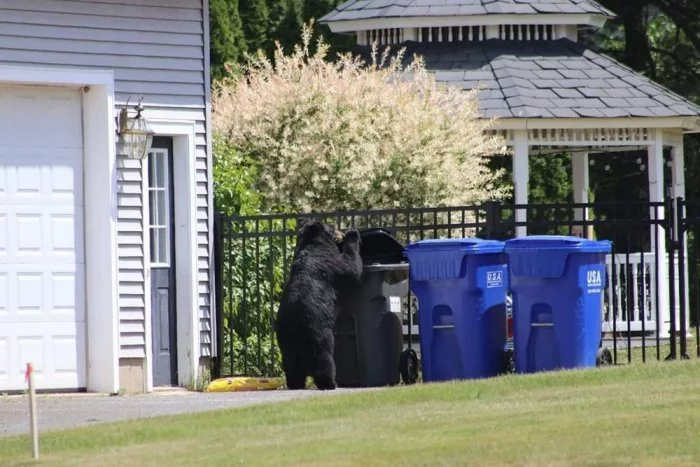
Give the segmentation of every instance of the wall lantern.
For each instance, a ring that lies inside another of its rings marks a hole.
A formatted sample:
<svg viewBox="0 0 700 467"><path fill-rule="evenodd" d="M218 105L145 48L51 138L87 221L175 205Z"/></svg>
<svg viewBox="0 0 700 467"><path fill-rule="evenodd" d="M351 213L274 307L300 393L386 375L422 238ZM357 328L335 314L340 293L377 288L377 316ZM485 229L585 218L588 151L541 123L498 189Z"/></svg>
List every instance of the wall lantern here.
<svg viewBox="0 0 700 467"><path fill-rule="evenodd" d="M120 110L118 119L119 137L122 149L121 153L130 159L143 159L147 157L152 144L154 133L151 129L147 121L142 115L143 107L140 100L134 107L136 111L136 115L130 118L128 114L128 99L126 105Z"/></svg>

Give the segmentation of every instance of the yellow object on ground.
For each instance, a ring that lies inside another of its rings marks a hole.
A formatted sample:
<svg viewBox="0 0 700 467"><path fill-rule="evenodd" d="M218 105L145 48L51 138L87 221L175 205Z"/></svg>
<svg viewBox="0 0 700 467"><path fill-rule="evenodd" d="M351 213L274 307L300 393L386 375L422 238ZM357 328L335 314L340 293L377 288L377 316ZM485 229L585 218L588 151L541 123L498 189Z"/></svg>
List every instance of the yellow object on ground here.
<svg viewBox="0 0 700 467"><path fill-rule="evenodd" d="M224 377L212 381L205 390L205 392L222 392L245 391L274 390L278 389L284 385L283 378L270 378L248 377Z"/></svg>

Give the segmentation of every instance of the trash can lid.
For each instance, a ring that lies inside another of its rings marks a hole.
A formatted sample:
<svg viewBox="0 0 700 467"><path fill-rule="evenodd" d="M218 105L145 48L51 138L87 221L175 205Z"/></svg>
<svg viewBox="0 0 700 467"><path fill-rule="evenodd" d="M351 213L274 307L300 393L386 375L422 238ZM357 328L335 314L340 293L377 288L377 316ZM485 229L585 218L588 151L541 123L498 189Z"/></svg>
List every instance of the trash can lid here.
<svg viewBox="0 0 700 467"><path fill-rule="evenodd" d="M505 250L509 258L509 271L514 276L522 276L546 278L561 278L565 273L568 257L573 254L590 253L609 253L611 249L611 242L606 240L596 241L569 236L545 235L534 235L510 239L505 242Z"/></svg>
<svg viewBox="0 0 700 467"><path fill-rule="evenodd" d="M365 228L358 230L362 241L360 249L360 254L364 263L373 264L373 263L386 264L400 263L404 261L403 252L404 247L392 234L388 229L382 228ZM345 241L343 240L339 245L339 249L342 251Z"/></svg>
<svg viewBox="0 0 700 467"><path fill-rule="evenodd" d="M410 266L409 273L411 278L418 281L435 280L454 280L465 276L464 259L469 256L474 257L484 254L503 254L504 250L503 242L492 240L485 240L477 238L468 238L464 239L434 239L418 241L408 245L406 249L406 255L409 259Z"/></svg>
<svg viewBox="0 0 700 467"><path fill-rule="evenodd" d="M471 254L500 253L504 251L504 243L496 240L487 240L474 237L472 238L448 239L429 239L417 241L410 244L406 247L406 252L419 250L424 252L431 251L440 251L453 250Z"/></svg>
<svg viewBox="0 0 700 467"><path fill-rule="evenodd" d="M611 242L608 240L590 240L573 236L553 235L533 235L529 236L521 237L510 239L505 241L505 250L527 249L546 250L551 250L553 249L562 251L586 253L610 253L611 249Z"/></svg>

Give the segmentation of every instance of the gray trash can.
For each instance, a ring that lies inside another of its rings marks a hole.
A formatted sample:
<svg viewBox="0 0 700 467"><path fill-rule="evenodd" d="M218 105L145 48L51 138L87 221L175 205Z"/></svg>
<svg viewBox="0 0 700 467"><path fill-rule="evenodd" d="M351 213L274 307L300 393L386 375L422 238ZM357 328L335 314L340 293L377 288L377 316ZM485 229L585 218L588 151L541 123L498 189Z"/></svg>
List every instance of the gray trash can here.
<svg viewBox="0 0 700 467"><path fill-rule="evenodd" d="M386 229L365 229L359 231L362 239L361 255L364 262L361 291L353 300L340 309L336 325L335 348L336 380L339 387L373 387L395 385L399 383L403 348L402 303L409 293L408 276L408 265L403 256L403 247Z"/></svg>

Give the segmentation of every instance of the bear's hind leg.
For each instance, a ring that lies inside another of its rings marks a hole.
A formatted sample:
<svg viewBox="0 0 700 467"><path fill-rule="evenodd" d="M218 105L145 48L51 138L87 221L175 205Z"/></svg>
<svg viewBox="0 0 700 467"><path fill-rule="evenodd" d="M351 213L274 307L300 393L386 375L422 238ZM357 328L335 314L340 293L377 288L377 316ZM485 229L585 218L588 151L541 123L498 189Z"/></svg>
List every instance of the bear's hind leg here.
<svg viewBox="0 0 700 467"><path fill-rule="evenodd" d="M315 356L313 376L314 382L316 386L319 390L334 390L337 386L335 378L336 374L336 370L334 358L334 337L331 329L319 334L315 347Z"/></svg>
<svg viewBox="0 0 700 467"><path fill-rule="evenodd" d="M288 350L282 354L282 364L285 375L287 388L291 390L303 390L306 386L306 372L301 353L297 350Z"/></svg>

